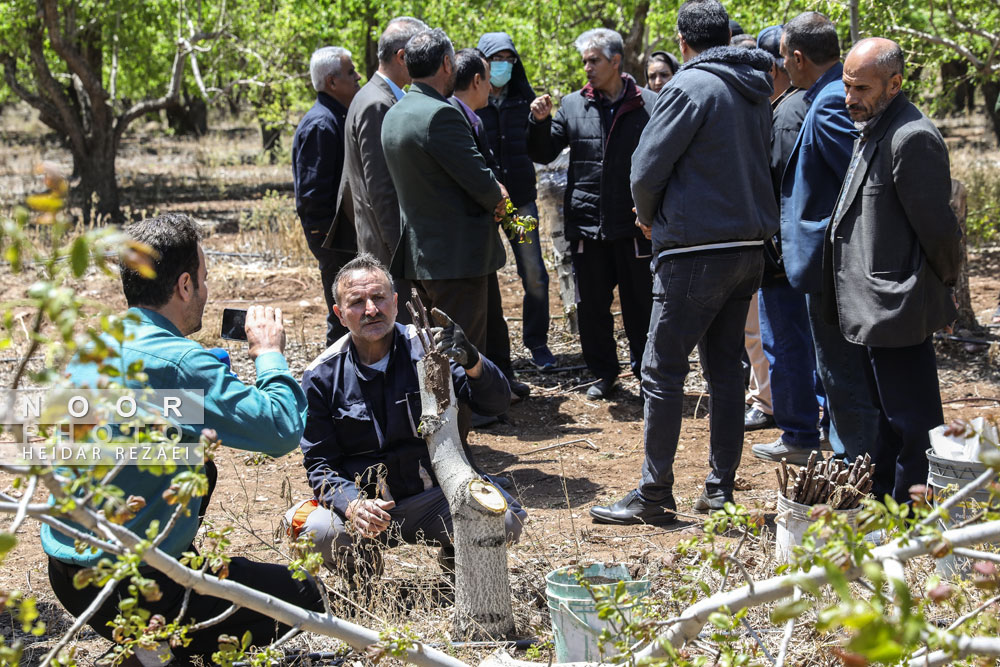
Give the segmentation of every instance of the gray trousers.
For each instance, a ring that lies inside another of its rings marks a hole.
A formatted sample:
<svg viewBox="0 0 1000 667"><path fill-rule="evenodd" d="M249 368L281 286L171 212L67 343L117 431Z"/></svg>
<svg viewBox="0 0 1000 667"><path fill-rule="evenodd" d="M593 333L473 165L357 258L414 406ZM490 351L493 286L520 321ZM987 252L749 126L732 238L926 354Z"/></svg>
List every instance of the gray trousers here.
<svg viewBox="0 0 1000 667"><path fill-rule="evenodd" d="M380 549L377 543L390 548L403 543L416 544L423 543L450 547L453 530L451 513L446 499L440 487L436 486L425 491L397 501L395 507L388 511L391 518L390 527L374 539L358 537L339 514L323 507L318 507L309 514L299 534L312 534L315 546L320 551L327 566L336 571L346 566L351 570L359 554L366 560ZM505 519L506 536L509 542L518 542L527 513L517 501L504 490L500 489L508 503ZM297 503L285 514L289 524L301 503Z"/></svg>

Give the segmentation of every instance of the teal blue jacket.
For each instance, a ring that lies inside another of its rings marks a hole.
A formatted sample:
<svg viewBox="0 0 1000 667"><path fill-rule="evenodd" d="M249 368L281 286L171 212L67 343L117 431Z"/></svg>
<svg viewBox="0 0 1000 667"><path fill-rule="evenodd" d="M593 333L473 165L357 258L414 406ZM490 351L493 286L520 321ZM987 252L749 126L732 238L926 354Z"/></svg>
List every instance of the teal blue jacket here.
<svg viewBox="0 0 1000 667"><path fill-rule="evenodd" d="M304 429L307 404L301 385L290 374L285 358L279 352L266 352L255 359L257 385L247 385L230 374L227 366L196 342L185 338L169 320L154 311L133 307L128 311L140 320L126 323L126 340L119 350L118 363L123 376L128 365L140 360L148 377L147 386L153 389L183 389L204 391L204 425L181 425L185 442L197 442L202 428L215 429L223 445L279 457L297 448ZM127 495L143 496L147 504L126 526L142 537L151 521L159 520L161 527L166 525L174 509L161 496L169 486L172 475L156 476L130 464L124 468L113 483ZM76 553L73 539L45 525L41 532L42 546L46 553L64 562L92 567L105 553L89 551ZM161 549L176 557L189 548L198 527L196 500L186 516L182 516L161 545ZM69 367L70 381L75 386L95 387L98 381L97 366L74 361Z"/></svg>

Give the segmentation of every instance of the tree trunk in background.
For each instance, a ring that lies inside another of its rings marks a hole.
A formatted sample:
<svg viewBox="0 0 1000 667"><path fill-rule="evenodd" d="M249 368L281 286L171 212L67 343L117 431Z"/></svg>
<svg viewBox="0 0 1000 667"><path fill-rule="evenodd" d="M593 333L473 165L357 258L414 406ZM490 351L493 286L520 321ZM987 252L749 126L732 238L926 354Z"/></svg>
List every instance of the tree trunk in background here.
<svg viewBox="0 0 1000 667"><path fill-rule="evenodd" d="M850 33L852 45L860 40L860 33L859 0L849 0L850 28Z"/></svg>
<svg viewBox="0 0 1000 667"><path fill-rule="evenodd" d="M982 332L983 328L978 322L971 304L971 296L969 283L966 228L967 202L967 191L963 183L952 178L952 188L951 207L955 213L963 233L961 260L958 278L954 290L955 297L958 309L958 314L955 327L957 331L961 329L974 333Z"/></svg>
<svg viewBox="0 0 1000 667"><path fill-rule="evenodd" d="M267 153L270 164L276 164L278 160L278 154L280 150L281 126L269 123L262 119L258 119L262 140L262 150Z"/></svg>
<svg viewBox="0 0 1000 667"><path fill-rule="evenodd" d="M427 443L434 474L448 502L453 519L455 558L455 612L452 624L455 638L464 641L497 640L508 636L514 629L510 584L507 566L506 532L504 519L506 503L501 493L473 470L464 453L457 425L458 410L449 363L446 356L432 349L417 364L422 408L420 431Z"/></svg>
<svg viewBox="0 0 1000 667"><path fill-rule="evenodd" d="M1000 114L997 109L998 96L1000 96L1000 83L994 78L982 81L981 87L985 101L985 112L988 118L991 120L997 142L1000 143Z"/></svg>
<svg viewBox="0 0 1000 667"><path fill-rule="evenodd" d="M120 208L120 197L116 177L116 157L118 146L113 126L102 127L95 124L83 138L83 150L79 149L75 143L71 142L69 147L73 158L74 173L80 178L80 182L72 191L71 202L81 208L84 220L88 222L119 223L124 221Z"/></svg>
<svg viewBox="0 0 1000 667"><path fill-rule="evenodd" d="M955 59L940 63L940 73L944 90L951 93L952 102L949 111L961 113L974 111L974 95L975 87L968 77L969 63L964 59Z"/></svg>
<svg viewBox="0 0 1000 667"><path fill-rule="evenodd" d="M632 23L627 34L623 34L625 56L623 66L625 72L632 74L641 87L645 85L645 61L647 54L644 53L644 41L646 30L646 21L650 7L650 0L641 0L636 7Z"/></svg>
<svg viewBox="0 0 1000 667"><path fill-rule="evenodd" d="M365 68L367 80L370 80L377 70L379 65L378 56L378 38L380 34L375 14L376 9L371 2L367 2L365 9L365 41L364 50Z"/></svg>
<svg viewBox="0 0 1000 667"><path fill-rule="evenodd" d="M175 135L200 137L206 135L208 130L207 120L208 108L204 100L199 96L189 97L186 92L182 95L183 100L171 105L165 109L169 127L174 131Z"/></svg>

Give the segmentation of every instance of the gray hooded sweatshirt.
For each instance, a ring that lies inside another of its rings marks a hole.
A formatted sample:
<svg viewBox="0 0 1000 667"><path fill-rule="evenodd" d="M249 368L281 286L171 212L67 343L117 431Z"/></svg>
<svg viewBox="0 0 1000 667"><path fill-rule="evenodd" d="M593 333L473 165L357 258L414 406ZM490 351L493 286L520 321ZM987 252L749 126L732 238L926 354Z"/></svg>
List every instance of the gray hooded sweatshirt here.
<svg viewBox="0 0 1000 667"><path fill-rule="evenodd" d="M748 245L770 237L778 230L778 213L770 180L769 165L771 113L769 97L773 89L769 72L773 57L759 49L719 47L709 48L683 66L674 78L661 91L632 158L631 189L639 220L652 227L653 252L695 250L714 244Z"/></svg>

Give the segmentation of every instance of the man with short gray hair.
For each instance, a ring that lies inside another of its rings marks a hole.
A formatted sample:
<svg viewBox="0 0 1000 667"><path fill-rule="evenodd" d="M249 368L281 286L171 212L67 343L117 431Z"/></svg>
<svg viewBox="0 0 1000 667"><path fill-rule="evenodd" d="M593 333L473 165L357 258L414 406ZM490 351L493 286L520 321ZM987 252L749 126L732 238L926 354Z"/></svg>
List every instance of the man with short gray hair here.
<svg viewBox="0 0 1000 667"><path fill-rule="evenodd" d="M536 162L549 163L567 146L571 147L565 202L565 238L571 243L581 345L585 363L596 379L586 393L592 399L610 398L620 372L611 306L617 285L623 320L629 345L631 371L638 379L651 309L650 243L636 227L629 181L632 154L648 119L656 94L638 87L631 75L621 73L624 50L622 38L616 31L601 28L587 31L575 41L588 81L584 88L564 97L554 119L550 115L554 104L548 94L537 98L532 102L528 136L528 153Z"/></svg>
<svg viewBox="0 0 1000 667"><path fill-rule="evenodd" d="M359 88L360 75L356 71L349 51L340 47L323 47L314 52L310 60L310 74L313 87L317 92L317 101L301 120L294 135L292 147L292 165L296 207L310 250L318 261L328 314L326 339L328 346L346 332L333 314L334 301L331 291L335 274L356 252L357 247L353 223L337 215L337 197L344 161L344 137L343 130L347 109ZM331 242L324 243L328 236Z"/></svg>
<svg viewBox="0 0 1000 667"><path fill-rule="evenodd" d="M398 199L387 164L381 141L382 122L387 112L404 95L403 88L411 82L404 60L405 45L416 34L428 28L423 22L411 17L396 17L388 23L378 42L378 69L350 103L345 121L344 174L338 199L338 208L354 219L358 250L370 253L387 266L400 239L400 216ZM401 299L399 318L402 323L409 323L409 315L405 307L410 295L409 281L397 279L395 288Z"/></svg>

